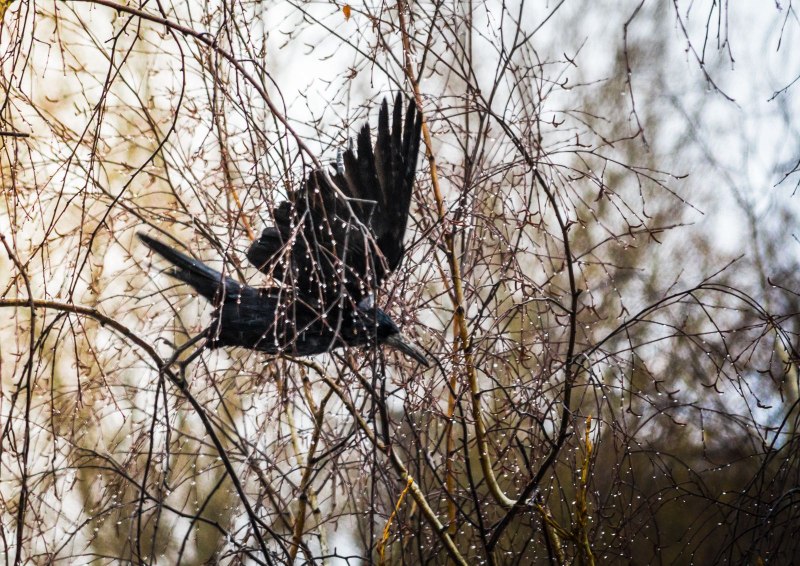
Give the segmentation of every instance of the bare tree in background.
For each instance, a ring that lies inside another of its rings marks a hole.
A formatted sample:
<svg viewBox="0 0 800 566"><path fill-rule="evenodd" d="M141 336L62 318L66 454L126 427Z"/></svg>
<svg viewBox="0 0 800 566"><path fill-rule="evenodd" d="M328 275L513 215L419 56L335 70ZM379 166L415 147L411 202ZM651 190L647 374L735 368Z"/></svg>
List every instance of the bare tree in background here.
<svg viewBox="0 0 800 566"><path fill-rule="evenodd" d="M797 178L798 136L781 144L790 154L772 173L776 202L766 224L742 171L725 170L697 132L717 104L734 105L724 78L734 54L727 3L640 2L627 8L562 2L538 5L495 3L119 3L109 0L53 2L0 3L2 174L0 283L0 554L7 563L209 563L582 564L789 563L800 556L800 505L797 244L789 237L798 217L786 203ZM425 154L412 206L405 262L377 299L438 362L423 372L389 351L349 351L305 359L277 358L237 349L207 352L188 368L186 384L166 362L175 348L203 329L211 309L157 269L162 266L133 237L139 229L183 242L195 256L256 287L269 283L242 262L244 251L309 168L329 163L384 96L399 90L415 100L424 115ZM712 231L691 227L705 208L740 210L753 247L743 258L720 249ZM658 57L678 43L709 103L696 112L669 89L677 79ZM773 41L762 57L784 57L799 27L792 3L769 9ZM778 127L795 133L792 78L772 90ZM605 10L617 13L618 26L602 31L595 20Z"/></svg>

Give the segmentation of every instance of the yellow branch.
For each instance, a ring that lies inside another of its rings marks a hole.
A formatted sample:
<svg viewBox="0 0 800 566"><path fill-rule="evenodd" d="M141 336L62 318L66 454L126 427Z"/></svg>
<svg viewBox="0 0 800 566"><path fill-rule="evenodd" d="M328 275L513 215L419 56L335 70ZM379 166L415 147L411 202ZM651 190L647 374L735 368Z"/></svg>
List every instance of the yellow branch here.
<svg viewBox="0 0 800 566"><path fill-rule="evenodd" d="M454 333L460 340L471 396L471 400L480 464L489 489L496 501L504 508L511 508L516 502L505 495L497 482L492 466L480 399L481 392L479 386L465 314L462 275L453 237L449 231L444 228L444 236L453 287L454 309ZM428 125L422 110L422 100L418 83L415 78L411 57L412 50L405 20L405 8L403 0L398 0L398 15L404 53L405 74L413 90L418 110L423 118L422 131L439 219L443 226L446 219L446 211L438 177L438 171L432 147L432 142Z"/></svg>
<svg viewBox="0 0 800 566"><path fill-rule="evenodd" d="M391 525L396 515L399 510L403 500L414 482L412 477L408 476L406 485L404 489L401 493L398 499L394 509L389 518L384 528L382 538L378 545L378 551L380 559L379 562L380 566L385 564L384 554L385 550L385 545L389 537Z"/></svg>
<svg viewBox="0 0 800 566"><path fill-rule="evenodd" d="M579 547L579 564L582 566L594 566L595 562L591 548L588 535L588 523L589 519L588 508L588 487L589 477L593 447L590 436L591 426L591 415L586 418L584 439L586 450L584 459L582 464L580 484L577 497L577 529L575 540Z"/></svg>

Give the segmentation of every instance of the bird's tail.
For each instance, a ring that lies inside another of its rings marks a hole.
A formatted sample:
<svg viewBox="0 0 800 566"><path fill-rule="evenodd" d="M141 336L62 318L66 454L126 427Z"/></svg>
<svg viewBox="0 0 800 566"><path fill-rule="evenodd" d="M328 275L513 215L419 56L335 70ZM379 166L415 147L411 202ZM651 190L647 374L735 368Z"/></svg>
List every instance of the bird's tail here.
<svg viewBox="0 0 800 566"><path fill-rule="evenodd" d="M242 286L234 280L198 261L193 259L165 244L143 233L137 235L145 245L173 264L174 268L166 273L188 284L209 301L216 304L228 298L239 294Z"/></svg>

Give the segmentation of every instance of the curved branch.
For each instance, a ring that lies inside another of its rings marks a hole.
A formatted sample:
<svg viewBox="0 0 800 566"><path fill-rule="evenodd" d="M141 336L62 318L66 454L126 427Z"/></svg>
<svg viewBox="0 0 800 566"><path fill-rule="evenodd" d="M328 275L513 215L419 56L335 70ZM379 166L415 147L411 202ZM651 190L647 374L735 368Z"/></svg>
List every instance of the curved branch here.
<svg viewBox="0 0 800 566"><path fill-rule="evenodd" d="M504 508L511 508L516 502L507 496L499 485L494 473L490 456L486 428L482 415L481 400L481 392L478 380L464 305L463 279L452 231L444 231L444 238L453 289L452 299L454 308L454 332L460 341L471 395L472 408L479 458L485 480L494 499ZM414 75L411 57L412 49L405 21L404 1L398 0L399 25L403 43L405 62L405 74L413 89L418 111L423 118L422 130L439 220L442 223L446 217L446 211L438 177L438 170L432 148L432 142L427 120L424 114L419 84Z"/></svg>
<svg viewBox="0 0 800 566"><path fill-rule="evenodd" d="M49 300L25 299L0 299L0 307L23 307L40 308L72 313L90 317L111 328L144 350L153 360L161 373L167 376L171 383L179 389L195 410L218 453L244 507L253 530L253 536L257 539L267 565L271 566L273 563L270 552L259 530L259 525L270 533L281 546L284 551L288 553L278 536L258 518L248 499L222 443L208 416L200 403L191 393L185 380L175 374L164 362L152 346L137 335L127 327L94 308Z"/></svg>

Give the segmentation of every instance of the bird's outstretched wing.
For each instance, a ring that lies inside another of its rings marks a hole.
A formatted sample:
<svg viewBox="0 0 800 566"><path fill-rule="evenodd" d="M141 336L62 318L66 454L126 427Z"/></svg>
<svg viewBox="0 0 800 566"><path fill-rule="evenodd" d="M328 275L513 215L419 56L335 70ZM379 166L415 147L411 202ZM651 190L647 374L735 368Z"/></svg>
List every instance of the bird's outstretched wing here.
<svg viewBox="0 0 800 566"><path fill-rule="evenodd" d="M275 226L266 228L247 253L248 260L260 270L293 289L295 294L306 298L312 305L332 304L347 292L351 300L358 301L369 295L400 262L404 252L403 242L408 216L420 142L421 118L412 101L403 116L403 97L398 93L390 122L388 105L385 99L380 110L376 143L373 150L369 124L364 125L357 136L357 154L351 148L343 154L343 169L331 174L324 169L312 171L300 188L275 210Z"/></svg>

